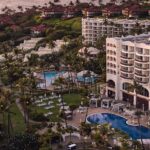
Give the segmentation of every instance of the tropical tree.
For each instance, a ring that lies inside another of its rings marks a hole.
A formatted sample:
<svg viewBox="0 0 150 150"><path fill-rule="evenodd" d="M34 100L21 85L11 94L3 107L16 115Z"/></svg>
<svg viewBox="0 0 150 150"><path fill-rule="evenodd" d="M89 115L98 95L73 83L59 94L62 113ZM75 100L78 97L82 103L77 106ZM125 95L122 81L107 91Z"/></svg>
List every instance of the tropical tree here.
<svg viewBox="0 0 150 150"><path fill-rule="evenodd" d="M138 34L138 35L142 33L142 27L141 26L137 21L134 27L134 28L131 29L131 34L133 35Z"/></svg>
<svg viewBox="0 0 150 150"><path fill-rule="evenodd" d="M5 126L5 121L4 117L7 112L7 133L9 138L11 135L11 131L13 131L13 128L11 120L11 114L12 114L14 113L10 111L10 108L12 101L13 103L12 98L12 94L11 90L10 90L6 88L1 88L0 91L0 110L3 114L3 123Z"/></svg>
<svg viewBox="0 0 150 150"><path fill-rule="evenodd" d="M38 140L36 136L31 134L20 134L22 135L17 135L12 138L10 138L10 141L9 139L7 146L6 144L6 149L9 150L39 150L39 145Z"/></svg>
<svg viewBox="0 0 150 150"><path fill-rule="evenodd" d="M91 126L91 125L84 122L81 122L80 127L80 131L81 135L86 136L90 136L92 131Z"/></svg>
<svg viewBox="0 0 150 150"><path fill-rule="evenodd" d="M65 120L66 129L68 126L67 119L65 113L64 104L63 91L63 85L66 84L65 80L63 80L65 79L60 77L56 79L54 83L54 85L60 86L61 87L60 92L61 96L61 100L63 108L62 112Z"/></svg>
<svg viewBox="0 0 150 150"><path fill-rule="evenodd" d="M105 51L106 43L106 36L102 36L101 38L100 36L96 42L96 48L100 50L101 51Z"/></svg>
<svg viewBox="0 0 150 150"><path fill-rule="evenodd" d="M128 92L133 91L134 91L135 95L135 98L133 103L136 107L137 105L137 94L141 92L143 88L142 85L141 85L134 80L133 79L133 84L130 84L128 87ZM138 125L141 126L140 121L141 112L137 109L137 110L136 114L138 118ZM141 137L140 140L141 138L142 150L145 150L144 143L143 142L142 135Z"/></svg>
<svg viewBox="0 0 150 150"><path fill-rule="evenodd" d="M48 47L52 49L52 53L55 46L56 46L55 42L51 40L52 41L49 41L48 45L50 46Z"/></svg>

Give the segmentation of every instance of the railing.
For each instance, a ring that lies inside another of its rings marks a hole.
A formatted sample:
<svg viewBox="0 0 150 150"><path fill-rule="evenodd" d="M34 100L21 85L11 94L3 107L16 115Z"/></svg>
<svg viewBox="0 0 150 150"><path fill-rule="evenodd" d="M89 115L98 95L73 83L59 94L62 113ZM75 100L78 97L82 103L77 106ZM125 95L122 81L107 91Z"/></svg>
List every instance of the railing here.
<svg viewBox="0 0 150 150"><path fill-rule="evenodd" d="M148 58L145 56L137 56L136 54L135 61L142 62L149 62L149 58ZM145 59L145 57L146 57L146 58Z"/></svg>
<svg viewBox="0 0 150 150"><path fill-rule="evenodd" d="M120 62L122 65L133 66L133 63L129 62L126 62L121 60L121 62Z"/></svg>
<svg viewBox="0 0 150 150"><path fill-rule="evenodd" d="M144 70L149 69L149 65L145 66L144 65L135 63L135 67L139 69L146 69Z"/></svg>
<svg viewBox="0 0 150 150"><path fill-rule="evenodd" d="M120 77L127 79L133 79L133 74L128 75L130 74L125 74L121 73Z"/></svg>
<svg viewBox="0 0 150 150"><path fill-rule="evenodd" d="M144 74L139 72L135 72L135 75L143 77L149 77L149 74Z"/></svg>
<svg viewBox="0 0 150 150"><path fill-rule="evenodd" d="M134 70L130 70L121 68L120 70L123 72L125 72L132 73L133 71Z"/></svg>
<svg viewBox="0 0 150 150"><path fill-rule="evenodd" d="M150 82L149 81L148 77L147 79L140 78L135 76L135 81L146 84L146 83Z"/></svg>
<svg viewBox="0 0 150 150"><path fill-rule="evenodd" d="M126 54L128 53L124 54L122 51L121 53L121 57L127 59L134 59L134 56L132 55Z"/></svg>

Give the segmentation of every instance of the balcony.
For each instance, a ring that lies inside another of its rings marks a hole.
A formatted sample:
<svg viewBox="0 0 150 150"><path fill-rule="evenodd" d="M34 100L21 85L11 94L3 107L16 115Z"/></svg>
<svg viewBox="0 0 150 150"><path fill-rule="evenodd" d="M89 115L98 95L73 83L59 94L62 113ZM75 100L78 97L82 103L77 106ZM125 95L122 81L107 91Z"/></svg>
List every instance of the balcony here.
<svg viewBox="0 0 150 150"><path fill-rule="evenodd" d="M121 58L128 59L133 59L134 57L134 55L133 54L129 54L127 53L121 52Z"/></svg>
<svg viewBox="0 0 150 150"><path fill-rule="evenodd" d="M135 68L143 70L148 70L149 69L149 65L147 64L143 65L145 64L137 63L136 61L135 66Z"/></svg>
<svg viewBox="0 0 150 150"><path fill-rule="evenodd" d="M133 68L132 70L130 69L121 67L120 71L121 69L121 71L127 73L125 72L129 73L133 73Z"/></svg>
<svg viewBox="0 0 150 150"><path fill-rule="evenodd" d="M145 78L137 77L135 74L135 81L140 83L147 84L149 82L149 78Z"/></svg>
<svg viewBox="0 0 150 150"><path fill-rule="evenodd" d="M135 73L136 76L147 77L149 77L149 74L147 73L144 74L143 72L140 72L136 70Z"/></svg>
<svg viewBox="0 0 150 150"><path fill-rule="evenodd" d="M134 64L134 62L133 61L121 60L121 62L120 63L125 66L133 66Z"/></svg>
<svg viewBox="0 0 150 150"><path fill-rule="evenodd" d="M120 77L124 78L125 79L133 79L133 74L123 73L121 73Z"/></svg>
<svg viewBox="0 0 150 150"><path fill-rule="evenodd" d="M134 53L134 49L133 48L125 49L127 48L122 48L122 52L127 53Z"/></svg>
<svg viewBox="0 0 150 150"><path fill-rule="evenodd" d="M143 63L148 63L149 62L149 58L146 56L137 56L136 54L135 61Z"/></svg>

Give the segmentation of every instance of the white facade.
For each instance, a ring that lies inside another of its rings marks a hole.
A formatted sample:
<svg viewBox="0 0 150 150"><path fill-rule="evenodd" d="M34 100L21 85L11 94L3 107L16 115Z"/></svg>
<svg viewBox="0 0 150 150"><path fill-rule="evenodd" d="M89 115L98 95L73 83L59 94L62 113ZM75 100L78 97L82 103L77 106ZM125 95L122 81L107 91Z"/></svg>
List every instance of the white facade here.
<svg viewBox="0 0 150 150"><path fill-rule="evenodd" d="M116 37L123 35L124 33L129 34L131 31L136 25L138 23L141 28L144 31L142 32L147 32L147 30L150 26L150 20L137 20L119 19L106 19L108 20L97 18L83 18L82 21L82 35L85 39L85 43L87 44L92 43L90 44L95 44L99 37L105 36L109 37L113 37L118 36Z"/></svg>
<svg viewBox="0 0 150 150"><path fill-rule="evenodd" d="M95 59L98 55L100 52L101 51L96 48L92 47L85 47L81 48L78 52L78 56L87 60L88 61L92 59Z"/></svg>
<svg viewBox="0 0 150 150"><path fill-rule="evenodd" d="M23 49L25 51L29 50L34 48L39 41L43 39L41 38L32 38L28 40L24 40L24 42L20 44L17 48L19 49Z"/></svg>
<svg viewBox="0 0 150 150"><path fill-rule="evenodd" d="M136 36L130 36L118 38L107 38L106 41L106 59L107 61L106 65L107 69L107 86L106 90L107 96L115 98L117 100L122 100L130 102L131 104L146 110L149 109L150 111L150 33L148 34L143 34ZM142 85L143 89L137 95L137 99L135 91L131 92L127 91L130 84L133 84L134 80L135 81L141 85Z"/></svg>

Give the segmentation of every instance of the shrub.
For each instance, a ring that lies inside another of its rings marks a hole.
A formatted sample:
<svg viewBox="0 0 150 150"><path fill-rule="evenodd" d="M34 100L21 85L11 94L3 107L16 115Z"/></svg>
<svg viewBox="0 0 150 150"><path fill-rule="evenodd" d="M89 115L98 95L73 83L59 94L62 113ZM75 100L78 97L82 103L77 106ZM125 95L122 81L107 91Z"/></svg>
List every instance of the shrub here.
<svg viewBox="0 0 150 150"><path fill-rule="evenodd" d="M45 117L43 113L38 113L36 112L35 114L35 112L31 114L31 118L36 121L41 122L45 121L49 121L50 120L46 117Z"/></svg>

